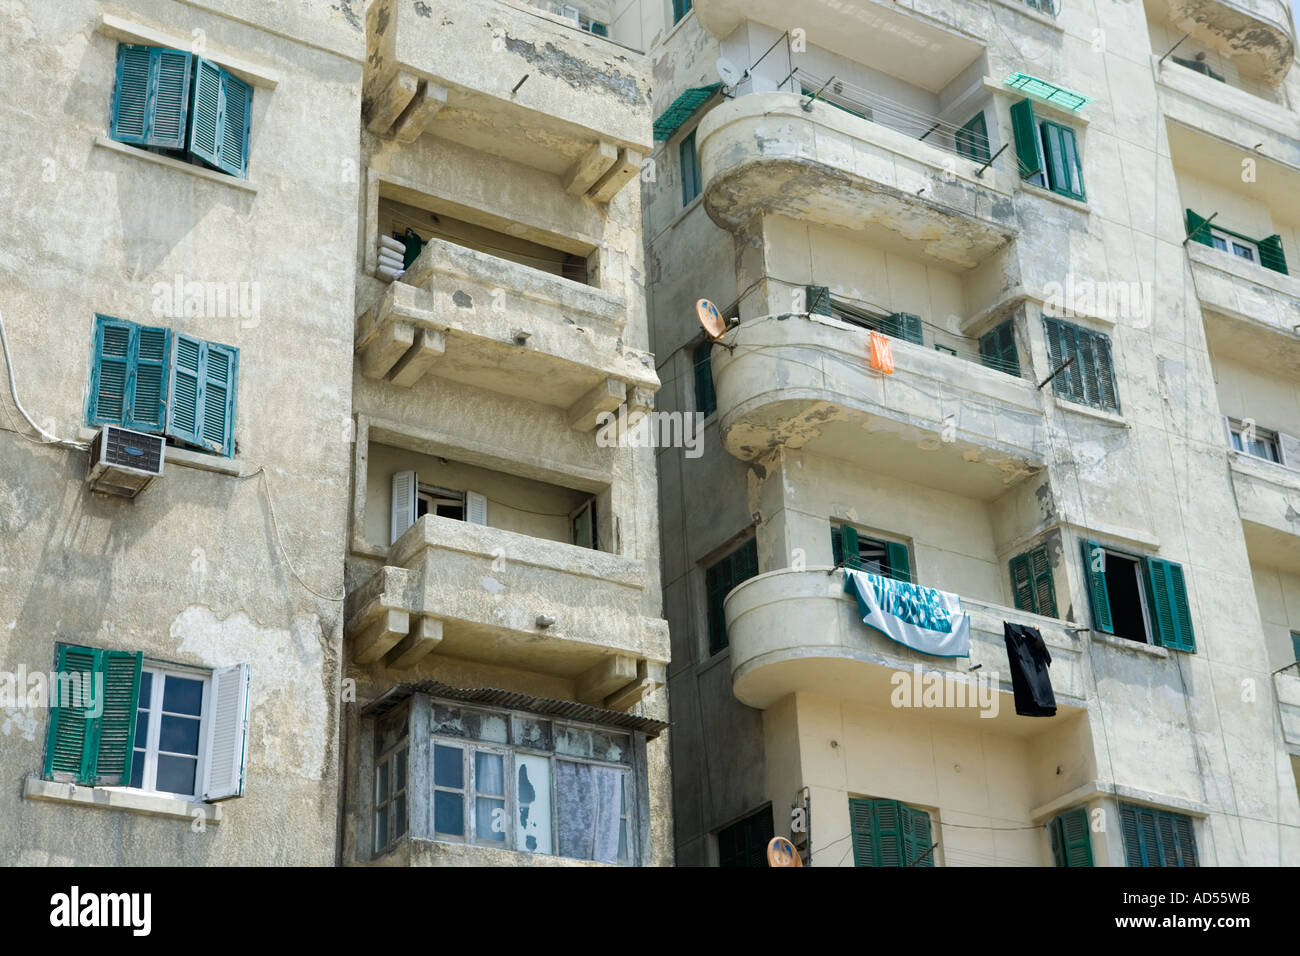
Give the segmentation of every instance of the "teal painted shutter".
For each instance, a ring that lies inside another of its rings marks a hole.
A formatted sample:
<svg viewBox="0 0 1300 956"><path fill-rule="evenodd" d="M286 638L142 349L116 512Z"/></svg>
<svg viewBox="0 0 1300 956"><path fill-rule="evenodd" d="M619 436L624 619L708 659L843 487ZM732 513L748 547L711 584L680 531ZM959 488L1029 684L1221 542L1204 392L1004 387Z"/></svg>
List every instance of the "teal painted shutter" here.
<svg viewBox="0 0 1300 956"><path fill-rule="evenodd" d="M119 142L143 145L147 143L149 120L149 90L153 48L128 44L119 44L117 51L116 76L111 111L110 137Z"/></svg>
<svg viewBox="0 0 1300 956"><path fill-rule="evenodd" d="M191 54L177 50L157 49L152 52L150 87L150 126L147 144L152 146L179 149L185 146L189 101L189 88L191 72Z"/></svg>
<svg viewBox="0 0 1300 956"><path fill-rule="evenodd" d="M1080 200L1085 199L1075 133L1072 129L1050 121L1042 121L1043 138L1046 145L1046 162L1049 187L1056 193Z"/></svg>
<svg viewBox="0 0 1300 956"><path fill-rule="evenodd" d="M125 786L130 785L142 662L142 652L100 651L100 670L103 675L103 711L99 718L96 763L93 783L102 786Z"/></svg>
<svg viewBox="0 0 1300 956"><path fill-rule="evenodd" d="M887 542L886 547L891 577L897 580L910 583L911 579L908 549L906 545L894 542Z"/></svg>
<svg viewBox="0 0 1300 956"><path fill-rule="evenodd" d="M131 352L134 324L107 316L97 315L92 354L91 384L86 417L90 424L124 424L128 405L128 380L131 363Z"/></svg>
<svg viewBox="0 0 1300 956"><path fill-rule="evenodd" d="M838 552L837 563L843 561L845 567L854 568L860 568L858 535L856 529L844 524L837 529L836 537L838 541Z"/></svg>
<svg viewBox="0 0 1300 956"><path fill-rule="evenodd" d="M1087 810L1081 807L1062 813L1052 821L1051 831L1053 855L1057 867L1094 867Z"/></svg>
<svg viewBox="0 0 1300 956"><path fill-rule="evenodd" d="M1167 648L1195 653L1195 641L1183 574L1180 564L1160 559L1148 558L1145 561L1147 573L1149 594L1152 599L1152 624L1158 643Z"/></svg>
<svg viewBox="0 0 1300 956"><path fill-rule="evenodd" d="M694 388L697 410L707 417L715 412L717 406L711 367L711 357L712 341L705 341L696 347L693 353L694 367Z"/></svg>
<svg viewBox="0 0 1300 956"><path fill-rule="evenodd" d="M167 391L169 357L169 333L167 329L151 327L138 327L133 329L128 386L128 402L124 424L129 428L148 433L160 433L165 425L165 402Z"/></svg>
<svg viewBox="0 0 1300 956"><path fill-rule="evenodd" d="M172 349L166 434L192 445L201 446L202 408L201 404L202 382L202 341L176 332L172 337Z"/></svg>
<svg viewBox="0 0 1300 956"><path fill-rule="evenodd" d="M1053 392L1071 401L1083 402L1083 392L1081 371L1078 366L1077 345L1074 333L1074 327L1058 320L1045 318L1044 322L1046 342L1049 357L1050 373L1062 369L1053 379ZM1062 368L1070 358L1076 359L1069 367Z"/></svg>
<svg viewBox="0 0 1300 956"><path fill-rule="evenodd" d="M205 342L203 346L203 407L201 433L203 446L228 458L234 456L234 429L237 382L238 350L233 347Z"/></svg>
<svg viewBox="0 0 1300 956"><path fill-rule="evenodd" d="M902 847L903 853L901 864L905 866L926 867L934 867L934 855L931 849L932 842L930 817L927 811L898 804L902 836Z"/></svg>
<svg viewBox="0 0 1300 956"><path fill-rule="evenodd" d="M683 207L687 205L700 194L701 186L701 171L696 147L695 130L692 130L681 142L679 146L679 163L681 171Z"/></svg>
<svg viewBox="0 0 1300 956"><path fill-rule="evenodd" d="M252 111L252 87L223 69L220 76L221 92L221 109L220 138L217 165L219 169L239 178L246 178L249 131Z"/></svg>
<svg viewBox="0 0 1300 956"><path fill-rule="evenodd" d="M1296 662L1300 662L1300 632L1292 631L1290 636L1293 646L1293 657Z"/></svg>
<svg viewBox="0 0 1300 956"><path fill-rule="evenodd" d="M1173 818L1175 835L1177 842L1177 855L1178 865L1184 867L1199 867L1198 859L1192 819L1184 814L1168 814Z"/></svg>
<svg viewBox="0 0 1300 956"><path fill-rule="evenodd" d="M1125 861L1127 867L1140 867L1146 865L1141 836L1137 816L1136 808L1121 803L1120 811L1122 834L1125 851Z"/></svg>
<svg viewBox="0 0 1300 956"><path fill-rule="evenodd" d="M1031 101L1026 98L1012 105L1010 111L1019 169L1022 178L1031 178L1041 173L1043 168L1038 139L1037 126Z"/></svg>
<svg viewBox="0 0 1300 956"><path fill-rule="evenodd" d="M893 331L889 333L914 344L923 344L922 324L920 316L910 313L901 312L890 315Z"/></svg>
<svg viewBox="0 0 1300 956"><path fill-rule="evenodd" d="M1074 327L1077 359L1076 364L1079 368L1082 385L1082 401L1091 406L1118 412L1118 405L1109 337L1104 334Z"/></svg>
<svg viewBox="0 0 1300 956"><path fill-rule="evenodd" d="M1259 240L1257 244L1260 256L1260 264L1267 268L1284 275L1288 273L1280 236L1274 235L1267 238Z"/></svg>
<svg viewBox="0 0 1300 956"><path fill-rule="evenodd" d="M1206 225L1207 220L1199 216L1190 209L1185 209L1188 238L1193 241L1209 246L1213 246L1210 230Z"/></svg>
<svg viewBox="0 0 1300 956"><path fill-rule="evenodd" d="M1033 612L1044 616L1057 617L1057 609L1050 557L1047 545L1042 545L1028 553L1028 568L1030 573L1033 598Z"/></svg>
<svg viewBox="0 0 1300 956"><path fill-rule="evenodd" d="M1127 867L1196 867L1198 863L1192 820L1185 815L1159 809L1120 804Z"/></svg>
<svg viewBox="0 0 1300 956"><path fill-rule="evenodd" d="M193 85L189 140L189 152L215 167L219 167L219 151L221 143L221 132L220 128L221 108L222 70L214 64L196 56L193 63Z"/></svg>
<svg viewBox="0 0 1300 956"><path fill-rule="evenodd" d="M727 594L738 585L758 573L757 550L756 539L751 539L724 558L718 561L706 571L706 591L710 653L714 654L728 646L725 626L724 601Z"/></svg>
<svg viewBox="0 0 1300 956"><path fill-rule="evenodd" d="M92 771L93 751L87 744L93 730L89 695L94 686L80 682L92 680L98 664L98 652L87 647L58 645L56 659L56 673L60 675L75 675L76 685L53 684L50 688L50 718L43 775L46 779L85 783Z"/></svg>
<svg viewBox="0 0 1300 956"><path fill-rule="evenodd" d="M902 817L899 803L891 800L874 800L850 799L851 832L855 867L901 866L904 844Z"/></svg>
<svg viewBox="0 0 1300 956"><path fill-rule="evenodd" d="M982 363L987 367L1013 375L1020 376L1020 370L1016 347L1013 320L1007 320L979 338L979 347Z"/></svg>
<svg viewBox="0 0 1300 956"><path fill-rule="evenodd" d="M959 154L982 164L990 159L990 148L985 117L982 110L959 129L955 135L955 146Z"/></svg>
<svg viewBox="0 0 1300 956"><path fill-rule="evenodd" d="M805 297L806 309L809 314L828 316L834 315L831 305L829 288L824 286L805 286Z"/></svg>
<svg viewBox="0 0 1300 956"><path fill-rule="evenodd" d="M1106 588L1105 565L1105 553L1096 541L1081 540L1084 578L1086 584L1095 629L1105 633L1114 634L1113 621Z"/></svg>
<svg viewBox="0 0 1300 956"><path fill-rule="evenodd" d="M1034 593L1029 568L1029 554L1022 554L1012 558L1009 563L1009 567L1014 607L1019 610L1033 612L1034 608Z"/></svg>

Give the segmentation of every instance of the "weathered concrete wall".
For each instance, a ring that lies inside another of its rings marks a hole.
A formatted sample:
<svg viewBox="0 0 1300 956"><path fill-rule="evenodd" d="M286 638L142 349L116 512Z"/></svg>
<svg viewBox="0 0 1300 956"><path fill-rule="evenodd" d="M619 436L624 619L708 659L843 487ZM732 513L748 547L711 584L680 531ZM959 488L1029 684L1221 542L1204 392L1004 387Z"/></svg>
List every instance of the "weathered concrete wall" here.
<svg viewBox="0 0 1300 956"><path fill-rule="evenodd" d="M246 796L221 804L222 822L195 833L189 816L168 819L22 798L22 779L42 772L48 711L6 712L0 722L0 773L7 782L0 804L0 858L4 863L93 865L328 864L334 862L338 775L337 735L343 571L348 483L356 149L363 42L355 3L279 6L274 14L231 2L144 0L124 6L83 0L54 4L6 3L0 48L1 124L9 134L0 148L0 223L9 240L0 256L0 299L22 403L46 429L74 440L83 429L95 312L169 328L240 348L235 454L226 471L199 470L169 459L164 476L135 501L92 496L85 486L86 453L32 444L5 391L0 454L0 670L50 671L56 641L143 652L146 658L208 669L245 661L252 672ZM183 49L200 36L211 59L235 58L279 79L255 88L247 181L257 192L148 161L147 153L96 145L108 133L117 39L95 29L104 12L173 37ZM245 313L168 315L156 310L156 283L171 288L179 275L187 282L248 283Z"/></svg>

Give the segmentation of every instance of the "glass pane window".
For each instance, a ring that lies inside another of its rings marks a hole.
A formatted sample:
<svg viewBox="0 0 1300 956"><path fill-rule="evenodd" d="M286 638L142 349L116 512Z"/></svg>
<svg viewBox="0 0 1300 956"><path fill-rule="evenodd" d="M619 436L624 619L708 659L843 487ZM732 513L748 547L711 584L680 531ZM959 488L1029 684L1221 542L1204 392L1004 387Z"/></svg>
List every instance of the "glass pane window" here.
<svg viewBox="0 0 1300 956"><path fill-rule="evenodd" d="M1214 248L1229 252L1234 256L1252 262L1259 262L1259 253L1258 246L1254 243L1229 233L1211 228L1211 242Z"/></svg>
<svg viewBox="0 0 1300 956"><path fill-rule="evenodd" d="M1237 450L1268 461L1281 462L1279 439L1276 432L1256 427L1252 422L1230 419L1229 425L1232 447Z"/></svg>
<svg viewBox="0 0 1300 956"><path fill-rule="evenodd" d="M480 750L474 750L475 829L475 838L480 842L506 844L508 821L506 810L506 754Z"/></svg>
<svg viewBox="0 0 1300 956"><path fill-rule="evenodd" d="M466 775L465 768L465 751L463 747L437 743L434 747L434 829L436 833L462 838L465 834L464 812Z"/></svg>
<svg viewBox="0 0 1300 956"><path fill-rule="evenodd" d="M515 849L526 852L553 854L552 836L551 758L546 756L520 754L515 757L516 775Z"/></svg>
<svg viewBox="0 0 1300 956"><path fill-rule="evenodd" d="M559 855L563 856L606 863L617 863L622 823L622 793L624 773L615 769L557 760L555 769Z"/></svg>
<svg viewBox="0 0 1300 956"><path fill-rule="evenodd" d="M208 693L208 677L192 673L170 671L154 667L142 668L130 787L147 791L189 797L198 796L201 785L201 772L204 711Z"/></svg>
<svg viewBox="0 0 1300 956"><path fill-rule="evenodd" d="M407 832L407 766L408 752L404 744L381 759L376 769L375 799L375 835L377 852L384 851Z"/></svg>

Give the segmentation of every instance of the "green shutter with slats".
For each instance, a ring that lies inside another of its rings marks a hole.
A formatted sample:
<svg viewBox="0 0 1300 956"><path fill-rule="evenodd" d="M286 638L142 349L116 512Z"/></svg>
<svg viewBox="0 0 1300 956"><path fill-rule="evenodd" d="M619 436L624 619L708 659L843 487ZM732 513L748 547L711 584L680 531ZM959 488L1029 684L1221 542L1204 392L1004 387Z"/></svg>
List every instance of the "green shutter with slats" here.
<svg viewBox="0 0 1300 956"><path fill-rule="evenodd" d="M697 346L693 353L694 387L696 410L707 417L715 412L717 406L711 367L712 341L704 341Z"/></svg>
<svg viewBox="0 0 1300 956"><path fill-rule="evenodd" d="M124 786L130 783L142 661L140 652L108 651L60 644L56 664L56 680L51 687L51 712L44 770L45 778L95 786ZM76 684L65 680L65 675L75 675Z"/></svg>
<svg viewBox="0 0 1300 956"><path fill-rule="evenodd" d="M183 442L230 457L234 454L234 428L237 390L238 350L230 346L207 342L177 332L172 338L172 356L166 434Z"/></svg>
<svg viewBox="0 0 1300 956"><path fill-rule="evenodd" d="M108 316L97 315L93 346L89 396L87 406L87 419L90 424L115 424L143 432L157 433L163 430L164 406L168 377L167 350L169 335L166 329L140 326Z"/></svg>
<svg viewBox="0 0 1300 956"><path fill-rule="evenodd" d="M169 356L168 352L169 334L167 329L150 327L136 327L133 331L129 394L130 399L125 422L126 427L148 433L162 432L165 422L165 402L167 391Z"/></svg>
<svg viewBox="0 0 1300 956"><path fill-rule="evenodd" d="M1071 128L1049 121L1043 121L1041 126L1046 147L1045 157L1048 186L1053 192L1081 201L1085 199L1082 180L1082 174L1075 133Z"/></svg>
<svg viewBox="0 0 1300 956"><path fill-rule="evenodd" d="M1043 172L1043 163L1039 147L1037 125L1031 101L1026 98L1012 105L1010 111L1019 170L1021 178L1029 179Z"/></svg>
<svg viewBox="0 0 1300 956"><path fill-rule="evenodd" d="M909 555L907 545L895 542L887 542L886 547L891 577L897 580L910 583L911 579Z"/></svg>
<svg viewBox="0 0 1300 956"><path fill-rule="evenodd" d="M899 312L889 316L889 321L886 327L888 334L918 345L923 344L922 322L920 316L912 313Z"/></svg>
<svg viewBox="0 0 1300 956"><path fill-rule="evenodd" d="M1199 866L1192 820L1186 815L1154 808L1121 803L1119 806L1127 867L1194 867Z"/></svg>
<svg viewBox="0 0 1300 956"><path fill-rule="evenodd" d="M1148 595L1151 600L1152 629L1158 643L1167 648L1195 653L1195 641L1182 567L1174 562L1153 558L1146 558Z"/></svg>
<svg viewBox="0 0 1300 956"><path fill-rule="evenodd" d="M192 445L201 446L201 417L202 413L201 396L203 379L202 372L202 340L178 333L172 337L171 375L166 434Z"/></svg>
<svg viewBox="0 0 1300 956"><path fill-rule="evenodd" d="M979 338L979 348L982 365L1016 376L1021 375L1016 346L1013 320L1006 320Z"/></svg>
<svg viewBox="0 0 1300 956"><path fill-rule="evenodd" d="M233 457L234 450L233 429L235 414L238 350L228 346L204 342L204 384L203 393L202 442L205 447L226 457Z"/></svg>
<svg viewBox="0 0 1300 956"><path fill-rule="evenodd" d="M1056 319L1044 317L1044 328L1051 371L1058 372L1052 380L1054 393L1068 400L1115 412L1120 412L1109 336Z"/></svg>
<svg viewBox="0 0 1300 956"><path fill-rule="evenodd" d="M1058 616L1049 550L1046 545L1041 545L1011 559L1010 570L1014 605L1017 609L1052 617Z"/></svg>
<svg viewBox="0 0 1300 956"><path fill-rule="evenodd" d="M900 819L903 838L903 850L902 865L913 867L934 867L934 857L932 846L930 817L927 811L899 804Z"/></svg>
<svg viewBox="0 0 1300 956"><path fill-rule="evenodd" d="M217 163L218 168L236 177L245 178L247 165L249 130L252 108L252 87L227 71L221 70L221 105L220 144Z"/></svg>
<svg viewBox="0 0 1300 956"><path fill-rule="evenodd" d="M178 149L184 147L188 112L191 54L177 50L120 43L118 48L115 86L111 114L110 137L120 142L149 146Z"/></svg>
<svg viewBox="0 0 1300 956"><path fill-rule="evenodd" d="M955 148L960 155L980 163L988 162L991 154L984 111L977 113L954 134Z"/></svg>
<svg viewBox="0 0 1300 956"><path fill-rule="evenodd" d="M1257 241L1261 266L1284 275L1288 273L1280 235L1274 235Z"/></svg>
<svg viewBox="0 0 1300 956"><path fill-rule="evenodd" d="M725 624L724 603L727 594L742 582L758 574L757 546L756 539L752 538L737 549L708 568L705 575L708 635L710 654L715 654L728 646Z"/></svg>
<svg viewBox="0 0 1300 956"><path fill-rule="evenodd" d="M934 867L929 813L893 800L851 798L849 802L852 846L855 867L880 867L903 866Z"/></svg>
<svg viewBox="0 0 1300 956"><path fill-rule="evenodd" d="M1019 610L1032 612L1034 604L1034 593L1029 568L1029 557L1027 553L1013 557L1010 561L1009 566L1014 606Z"/></svg>
<svg viewBox="0 0 1300 956"><path fill-rule="evenodd" d="M829 288L825 286L805 286L805 306L808 313L826 316L833 316Z"/></svg>
<svg viewBox="0 0 1300 956"><path fill-rule="evenodd" d="M1105 568L1105 552L1096 541L1081 540L1084 580L1088 593L1094 628L1101 632L1113 634L1114 628L1106 585Z"/></svg>
<svg viewBox="0 0 1300 956"><path fill-rule="evenodd" d="M192 154L215 167L219 167L219 152L221 145L221 112L222 70L217 65L199 57L195 57L193 67L193 86L189 141L189 149Z"/></svg>
<svg viewBox="0 0 1300 956"><path fill-rule="evenodd" d="M833 530L833 553L837 566L842 562L843 566L856 569L860 568L858 535L855 529L847 525L843 525Z"/></svg>
<svg viewBox="0 0 1300 956"><path fill-rule="evenodd" d="M1189 239L1207 246L1213 246L1210 229L1206 224L1207 220L1189 209L1185 209L1187 231Z"/></svg>
<svg viewBox="0 0 1300 956"><path fill-rule="evenodd" d="M1086 808L1080 807L1065 812L1055 818L1050 826L1054 864L1059 867L1094 867L1088 813Z"/></svg>

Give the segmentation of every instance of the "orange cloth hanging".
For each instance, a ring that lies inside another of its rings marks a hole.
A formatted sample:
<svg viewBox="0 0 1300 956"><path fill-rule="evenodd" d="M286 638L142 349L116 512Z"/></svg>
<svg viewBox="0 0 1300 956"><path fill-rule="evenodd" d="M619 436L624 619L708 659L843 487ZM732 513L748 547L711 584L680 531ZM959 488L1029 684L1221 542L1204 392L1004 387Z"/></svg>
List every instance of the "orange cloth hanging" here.
<svg viewBox="0 0 1300 956"><path fill-rule="evenodd" d="M869 334L869 361L872 369L887 375L893 373L894 366L889 338L878 332L872 330Z"/></svg>

